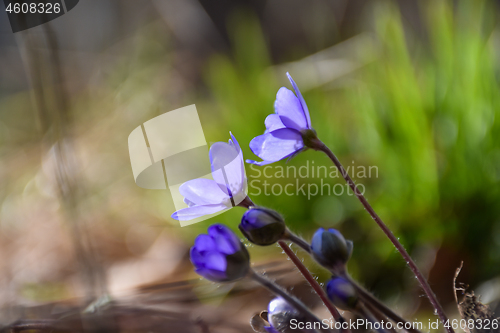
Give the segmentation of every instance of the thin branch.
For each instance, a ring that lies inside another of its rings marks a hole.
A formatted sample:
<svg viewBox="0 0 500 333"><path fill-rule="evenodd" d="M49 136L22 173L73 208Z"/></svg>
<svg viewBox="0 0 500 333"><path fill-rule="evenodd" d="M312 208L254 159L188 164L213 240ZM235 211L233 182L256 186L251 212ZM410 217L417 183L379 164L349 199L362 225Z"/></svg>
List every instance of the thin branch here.
<svg viewBox="0 0 500 333"><path fill-rule="evenodd" d="M304 277L311 286L316 293L330 312L335 320L341 323L345 322L345 320L338 311L328 298L325 292L314 278L309 271L302 262L288 246L284 241L279 241L278 243L283 250L299 270ZM346 332L350 332L348 329Z"/></svg>

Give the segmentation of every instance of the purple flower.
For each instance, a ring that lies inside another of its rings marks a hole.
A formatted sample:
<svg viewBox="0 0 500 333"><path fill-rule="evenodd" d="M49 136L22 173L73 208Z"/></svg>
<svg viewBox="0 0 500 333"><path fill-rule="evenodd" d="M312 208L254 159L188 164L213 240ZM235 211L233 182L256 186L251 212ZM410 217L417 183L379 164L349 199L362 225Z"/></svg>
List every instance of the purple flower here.
<svg viewBox="0 0 500 333"><path fill-rule="evenodd" d="M190 251L190 259L196 269L196 273L214 282L221 282L232 281L243 277L248 274L250 267L249 256L248 252L237 236L232 230L225 226L220 224L216 224L208 227L208 234L202 234L197 237L193 246Z"/></svg>
<svg viewBox="0 0 500 333"><path fill-rule="evenodd" d="M173 219L180 220L189 220L206 215L216 213L236 206L246 198L247 181L244 168L243 155L240 147L234 136L230 132L232 140L228 143L222 142L217 142L212 145L209 152L212 174L213 179L200 178L191 180L186 182L179 187L179 191L188 207L177 211L171 215Z"/></svg>
<svg viewBox="0 0 500 333"><path fill-rule="evenodd" d="M358 296L356 291L354 287L350 282L345 279L341 277L334 277L327 283L326 290L327 294L329 298L335 306L343 310L353 310L356 305L358 300Z"/></svg>
<svg viewBox="0 0 500 333"><path fill-rule="evenodd" d="M270 114L265 120L266 130L264 134L256 137L250 142L250 148L254 154L260 157L263 161L246 160L249 164L264 165L278 161L293 156L306 148L304 141L304 136L308 137L313 132L309 112L306 104L297 86L288 72L287 75L295 91L295 94L290 90L284 87L280 88L277 94L274 106L275 110L275 114Z"/></svg>

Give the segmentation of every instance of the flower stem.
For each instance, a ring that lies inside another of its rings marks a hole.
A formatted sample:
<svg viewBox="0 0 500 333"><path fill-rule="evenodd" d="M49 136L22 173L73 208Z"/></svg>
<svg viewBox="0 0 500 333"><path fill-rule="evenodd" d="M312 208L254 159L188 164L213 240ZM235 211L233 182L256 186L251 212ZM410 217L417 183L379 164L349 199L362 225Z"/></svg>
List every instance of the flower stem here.
<svg viewBox="0 0 500 333"><path fill-rule="evenodd" d="M365 317L371 324L375 326L375 322L379 322L374 316L368 308L363 304L359 304L357 310L360 316ZM388 333L384 328L380 327L378 329L374 329L379 333Z"/></svg>
<svg viewBox="0 0 500 333"><path fill-rule="evenodd" d="M292 232L287 228L286 232L285 233L285 239L286 239L292 242L304 250L305 252L310 253L311 253L310 244L308 243L302 238L298 236Z"/></svg>
<svg viewBox="0 0 500 333"><path fill-rule="evenodd" d="M285 289L258 273L251 269L248 276L269 290L276 295L281 297L287 302L304 316L306 320L310 321L312 323L317 322L321 322L301 301L294 296L289 294ZM329 332L329 330L323 330L322 328L321 332Z"/></svg>
<svg viewBox="0 0 500 333"><path fill-rule="evenodd" d="M247 196L241 201L236 205L238 206L249 209L251 206L255 206L255 205L251 199Z"/></svg>
<svg viewBox="0 0 500 333"><path fill-rule="evenodd" d="M395 313L389 308L382 303L362 287L347 274L344 274L342 277L349 281L353 285L357 292L359 296L369 308L374 308L382 314L396 323L402 323L404 328L407 321ZM420 333L420 331L416 329L410 328L405 330L410 333Z"/></svg>
<svg viewBox="0 0 500 333"><path fill-rule="evenodd" d="M373 304L365 302L364 303L364 304L367 310L371 312L377 321L381 323L383 321L385 321L386 317L385 315L380 312L378 308L376 308ZM386 326L386 331L388 331L390 333L397 333L397 332L394 327L390 328L387 327L387 324Z"/></svg>
<svg viewBox="0 0 500 333"><path fill-rule="evenodd" d="M403 246L397 239L392 232L376 213L372 207L365 198L349 175L345 170L340 162L334 154L323 142L318 139L314 139L311 145L311 148L325 153L335 165L341 173L343 177L356 195L356 196L363 206L400 253L417 279L430 302L434 308L444 326L448 319L445 314L443 309L432 290L426 279L420 271L418 267ZM447 333L454 333L454 330L450 327L446 327Z"/></svg>
<svg viewBox="0 0 500 333"><path fill-rule="evenodd" d="M295 265L320 298L329 311L332 315L335 320L341 323L345 321L338 311L328 298L325 292L314 278L309 271L302 262L288 246L284 241L278 241L278 243L283 250Z"/></svg>

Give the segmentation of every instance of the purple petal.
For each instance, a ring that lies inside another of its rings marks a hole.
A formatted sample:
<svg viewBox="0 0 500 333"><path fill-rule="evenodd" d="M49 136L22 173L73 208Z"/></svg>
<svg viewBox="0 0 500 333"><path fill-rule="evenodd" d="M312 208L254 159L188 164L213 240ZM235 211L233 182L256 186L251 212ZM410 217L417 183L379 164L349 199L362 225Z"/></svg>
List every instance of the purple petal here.
<svg viewBox="0 0 500 333"><path fill-rule="evenodd" d="M286 74L290 82L293 87L298 98L301 104L306 120L308 129L312 129L312 126L309 112L305 101L298 87L295 82L292 78L290 74L287 72Z"/></svg>
<svg viewBox="0 0 500 333"><path fill-rule="evenodd" d="M190 202L196 205L202 205L219 204L230 198L223 192L214 180L202 178L198 178L186 182L179 187L179 191L181 195Z"/></svg>
<svg viewBox="0 0 500 333"><path fill-rule="evenodd" d="M206 215L212 214L229 208L231 208L223 204L212 204L214 205L196 206L190 207L179 210L172 214L171 217L176 220L185 221L197 218Z"/></svg>
<svg viewBox="0 0 500 333"><path fill-rule="evenodd" d="M201 253L193 246L190 251L190 257L191 261L196 268L196 272L206 278L214 281L221 280L227 278L225 272L227 267L227 263L226 259L224 255L215 251ZM207 234L203 236L209 237Z"/></svg>
<svg viewBox="0 0 500 333"><path fill-rule="evenodd" d="M307 129L307 121L303 110L301 104L299 100L292 91L282 86L278 91L274 105L275 111L280 117L281 121L286 127L295 129L299 131L303 129Z"/></svg>
<svg viewBox="0 0 500 333"><path fill-rule="evenodd" d="M246 163L247 163L256 165L261 166L267 165L273 163L277 161L259 161L248 159L247 158Z"/></svg>
<svg viewBox="0 0 500 333"><path fill-rule="evenodd" d="M231 143L217 142L212 145L209 152L211 164L212 174L213 178L227 195L235 195L243 191L246 187L246 181L244 169L243 155L238 143L232 135L233 141Z"/></svg>
<svg viewBox="0 0 500 333"><path fill-rule="evenodd" d="M266 133L269 132L282 128L285 128L285 126L281 120L280 116L277 114L271 114L266 117L265 122L266 129Z"/></svg>
<svg viewBox="0 0 500 333"><path fill-rule="evenodd" d="M260 157L264 163L260 162L255 162L254 164L260 163L260 165L266 164L278 161L287 157L304 148L304 145L301 134L295 130L286 128L287 129L279 129L275 131L264 134L254 138L250 143L250 148L254 154ZM251 163L254 161L246 161Z"/></svg>
<svg viewBox="0 0 500 333"><path fill-rule="evenodd" d="M185 203L189 206L187 207L192 207L197 205L195 203L191 201L186 198L183 199L184 203Z"/></svg>
<svg viewBox="0 0 500 333"><path fill-rule="evenodd" d="M219 252L213 251L215 252L209 252L205 254L204 253L205 267L206 268L211 270L224 271L227 269L227 261L225 255Z"/></svg>
<svg viewBox="0 0 500 333"><path fill-rule="evenodd" d="M216 249L216 245L214 240L213 239L213 238L206 234L199 234L195 240L194 244L194 248L200 253L208 251L213 251Z"/></svg>
<svg viewBox="0 0 500 333"><path fill-rule="evenodd" d="M203 268L205 265L205 261L203 255L201 255L199 251L193 245L190 250L190 259L193 264L196 268Z"/></svg>
<svg viewBox="0 0 500 333"><path fill-rule="evenodd" d="M208 234L214 239L218 251L228 255L236 253L240 248L242 246L240 240L232 230L225 226L220 224L209 226L208 230Z"/></svg>
<svg viewBox="0 0 500 333"><path fill-rule="evenodd" d="M233 145L238 153L242 150L241 149L238 142L230 130L230 135L232 139L229 140L230 145Z"/></svg>
<svg viewBox="0 0 500 333"><path fill-rule="evenodd" d="M319 228L313 235L312 239L311 240L311 249L312 251L317 253L321 253L321 249L323 244L322 238L325 231L325 229L323 228Z"/></svg>
<svg viewBox="0 0 500 333"><path fill-rule="evenodd" d="M231 132L230 133L231 137L234 143L234 148L238 151L239 157L238 164L239 162L239 167L234 174L236 177L239 173L240 178L239 182L235 182L234 184L230 184L229 188L230 188L232 194L233 200L234 205L237 205L244 200L247 196L246 190L247 186L247 180L244 167L243 154L238 142ZM236 164L230 167L232 168L236 168Z"/></svg>

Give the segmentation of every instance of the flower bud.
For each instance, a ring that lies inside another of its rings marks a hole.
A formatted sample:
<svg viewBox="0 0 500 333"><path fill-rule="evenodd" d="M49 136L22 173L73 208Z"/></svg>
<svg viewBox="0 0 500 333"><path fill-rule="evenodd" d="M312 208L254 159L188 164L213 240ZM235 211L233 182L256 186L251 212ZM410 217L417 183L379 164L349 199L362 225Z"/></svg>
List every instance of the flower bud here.
<svg viewBox="0 0 500 333"><path fill-rule="evenodd" d="M320 264L332 268L341 265L343 266L349 260L352 250L352 241L346 241L341 233L335 229L330 229L326 230L320 227L315 233L312 238L311 245L311 250L314 257Z"/></svg>
<svg viewBox="0 0 500 333"><path fill-rule="evenodd" d="M350 282L343 278L339 277L334 277L327 283L326 290L327 294L329 298L336 307L343 310L352 310L356 307L358 300L358 296L356 291L354 287Z"/></svg>
<svg viewBox="0 0 500 333"><path fill-rule="evenodd" d="M310 332L307 330L297 330L297 327L291 327L292 318L297 323L301 322L305 324L307 320L293 307L282 298L279 297L272 300L268 305L267 320L270 326L265 327L266 331L270 333L291 333Z"/></svg>
<svg viewBox="0 0 500 333"><path fill-rule="evenodd" d="M208 227L208 234L202 234L197 237L193 246L190 251L190 257L191 261L196 268L195 272L207 279L216 282L221 282L234 281L247 275L250 268L249 255L247 250L238 237L232 230L225 226L220 224L216 224Z"/></svg>
<svg viewBox="0 0 500 333"><path fill-rule="evenodd" d="M277 212L269 209L257 207L258 208L252 208L246 211L242 218L239 228L240 230L247 239L254 244L264 246L274 244L283 237L286 227L284 220Z"/></svg>

